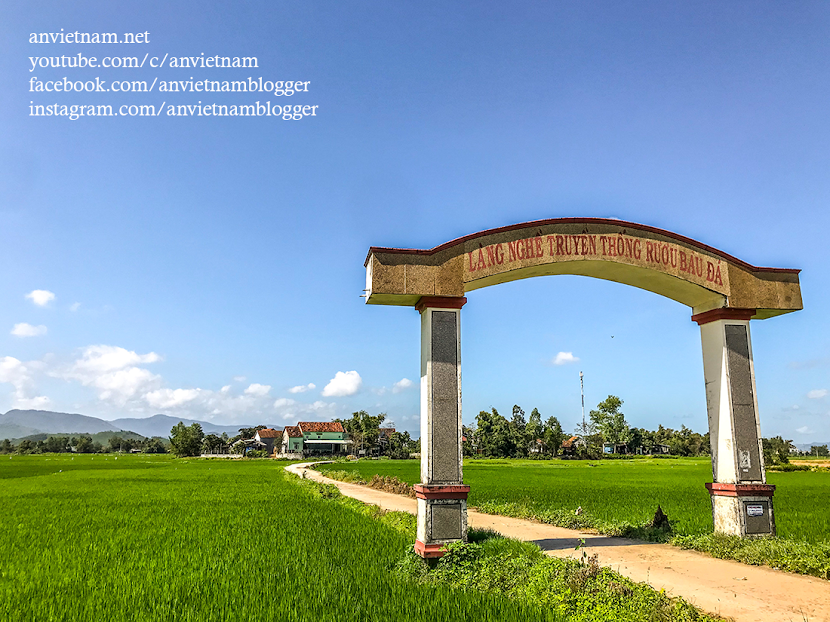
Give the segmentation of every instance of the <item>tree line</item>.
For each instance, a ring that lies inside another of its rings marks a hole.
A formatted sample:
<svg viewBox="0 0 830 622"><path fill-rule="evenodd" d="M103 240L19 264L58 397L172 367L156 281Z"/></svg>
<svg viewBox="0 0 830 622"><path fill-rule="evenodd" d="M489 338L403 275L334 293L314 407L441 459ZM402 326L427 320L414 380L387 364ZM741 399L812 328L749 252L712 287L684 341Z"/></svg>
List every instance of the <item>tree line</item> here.
<svg viewBox="0 0 830 622"><path fill-rule="evenodd" d="M464 427L462 444L465 456L482 455L487 457L510 458L538 457L549 458L558 456L565 452L576 457L600 458L608 447L612 453L638 454L667 453L683 456L709 455L709 434L701 435L684 426L679 430L660 426L654 431L630 426L621 409L624 401L616 396L610 395L591 410L584 424L580 423L572 434L566 433L558 419L552 415L543 422L541 413L535 407L526 419L525 412L518 404L513 406L512 415L509 420L494 409L479 412L474 425ZM577 437L573 443L565 443L573 437Z"/></svg>
<svg viewBox="0 0 830 622"><path fill-rule="evenodd" d="M123 438L117 435L112 436L104 444L93 439L91 435L81 434L79 435L54 435L42 440L23 439L16 446L8 438L0 442L0 453L5 454L78 453L84 454L101 453L131 452L135 451L152 454L167 453L167 447L162 437L140 438Z"/></svg>

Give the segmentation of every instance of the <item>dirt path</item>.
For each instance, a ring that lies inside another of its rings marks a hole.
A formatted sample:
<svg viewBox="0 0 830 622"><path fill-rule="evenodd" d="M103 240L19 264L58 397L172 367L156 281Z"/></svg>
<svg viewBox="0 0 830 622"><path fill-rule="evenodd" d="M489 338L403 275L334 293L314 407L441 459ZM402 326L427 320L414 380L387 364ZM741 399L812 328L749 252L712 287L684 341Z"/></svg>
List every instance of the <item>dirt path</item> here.
<svg viewBox="0 0 830 622"><path fill-rule="evenodd" d="M585 549L589 555L597 554L599 562L638 582L646 582L656 589L665 589L670 595L682 597L701 609L742 622L830 622L830 582L819 579L713 558L703 554L663 544L653 544L580 532L531 521L480 513L472 510L468 512L468 525L478 528L491 528L506 536L536 543L549 555L560 557L576 557L582 553L574 551L581 537L586 541ZM290 465L287 470L316 481L335 484L346 495L388 510L416 514L416 500L323 477L319 472L307 468L309 464Z"/></svg>

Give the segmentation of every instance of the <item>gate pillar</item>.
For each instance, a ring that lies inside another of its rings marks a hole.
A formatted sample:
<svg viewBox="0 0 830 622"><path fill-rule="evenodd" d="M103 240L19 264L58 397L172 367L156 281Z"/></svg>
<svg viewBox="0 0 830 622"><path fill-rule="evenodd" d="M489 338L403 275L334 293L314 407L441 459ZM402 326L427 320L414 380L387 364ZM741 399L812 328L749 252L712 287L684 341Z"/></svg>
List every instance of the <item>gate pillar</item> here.
<svg viewBox="0 0 830 622"><path fill-rule="evenodd" d="M702 345L713 476L713 483L705 484L711 495L714 528L715 532L740 536L776 535L772 497L776 486L766 485L749 324L756 310L722 308L695 315L691 318L700 325Z"/></svg>
<svg viewBox="0 0 830 622"><path fill-rule="evenodd" d="M417 501L417 537L415 545L416 552L426 558L437 558L443 555L442 545L457 541L467 541L467 498L469 487L463 485L462 466L462 434L460 336L460 309L467 302L465 297L426 297L421 298L415 308L421 313L421 381L420 385L421 457L421 483L415 486Z"/></svg>

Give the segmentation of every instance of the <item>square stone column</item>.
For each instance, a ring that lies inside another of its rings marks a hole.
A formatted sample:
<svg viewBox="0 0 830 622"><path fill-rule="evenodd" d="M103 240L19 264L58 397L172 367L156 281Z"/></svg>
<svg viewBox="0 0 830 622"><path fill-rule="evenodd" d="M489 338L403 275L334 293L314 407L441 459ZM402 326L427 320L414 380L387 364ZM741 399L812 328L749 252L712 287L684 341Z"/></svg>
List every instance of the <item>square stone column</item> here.
<svg viewBox="0 0 830 622"><path fill-rule="evenodd" d="M454 541L465 541L467 532L467 510L466 501L469 487L463 485L462 464L462 430L460 340L460 310L467 298L443 297L423 297L416 306L421 316L421 484L415 487L418 506L416 552L425 557L435 558L443 555L443 546Z"/></svg>
<svg viewBox="0 0 830 622"><path fill-rule="evenodd" d="M713 483L706 486L711 496L715 532L741 536L776 535L772 498L775 487L766 484L749 325L755 309L734 309L722 308L695 315L691 318L700 325L702 344L713 475Z"/></svg>

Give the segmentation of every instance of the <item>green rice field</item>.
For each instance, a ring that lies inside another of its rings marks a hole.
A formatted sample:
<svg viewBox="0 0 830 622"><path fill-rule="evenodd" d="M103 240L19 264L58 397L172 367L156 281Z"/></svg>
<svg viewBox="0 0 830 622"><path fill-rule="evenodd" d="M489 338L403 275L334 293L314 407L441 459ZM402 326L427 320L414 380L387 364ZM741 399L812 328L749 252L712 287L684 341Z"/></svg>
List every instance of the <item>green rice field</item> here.
<svg viewBox="0 0 830 622"><path fill-rule="evenodd" d="M556 619L552 612L498 596L435 585L419 585L392 571L412 542L410 536L288 480L281 463L270 461L175 460L167 456L20 456L0 457L0 621L236 621L503 620L507 621Z"/></svg>
<svg viewBox="0 0 830 622"><path fill-rule="evenodd" d="M526 460L465 460L463 481L471 487L469 504L497 513L504 505L526 509L530 516L560 511L575 512L578 507L598 524L622 524L640 525L652 519L659 504L670 519L675 534L692 535L712 532L712 522L709 495L703 484L712 481L710 458L699 458L610 460L596 461ZM778 535L783 538L811 543L827 543L830 539L830 472L768 472L768 482L777 486L774 503ZM320 470L355 470L366 480L374 474L395 476L411 484L420 481L419 462L415 460L399 461L381 460L321 465Z"/></svg>

